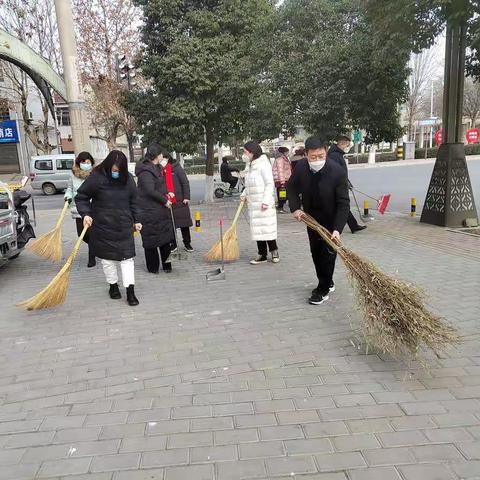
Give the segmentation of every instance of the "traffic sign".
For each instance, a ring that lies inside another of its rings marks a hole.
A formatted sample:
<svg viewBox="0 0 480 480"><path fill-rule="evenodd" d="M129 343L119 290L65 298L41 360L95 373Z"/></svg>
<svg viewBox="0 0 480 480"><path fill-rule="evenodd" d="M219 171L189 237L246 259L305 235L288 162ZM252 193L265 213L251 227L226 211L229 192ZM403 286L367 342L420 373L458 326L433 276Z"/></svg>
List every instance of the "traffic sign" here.
<svg viewBox="0 0 480 480"><path fill-rule="evenodd" d="M472 128L466 131L466 137L468 144L470 144L479 143L480 137L480 130L476 128Z"/></svg>
<svg viewBox="0 0 480 480"><path fill-rule="evenodd" d="M436 131L435 136L435 141L437 145L441 145L443 142L443 129L440 129Z"/></svg>
<svg viewBox="0 0 480 480"><path fill-rule="evenodd" d="M353 133L353 142L356 144L361 143L362 138L360 130L355 130Z"/></svg>

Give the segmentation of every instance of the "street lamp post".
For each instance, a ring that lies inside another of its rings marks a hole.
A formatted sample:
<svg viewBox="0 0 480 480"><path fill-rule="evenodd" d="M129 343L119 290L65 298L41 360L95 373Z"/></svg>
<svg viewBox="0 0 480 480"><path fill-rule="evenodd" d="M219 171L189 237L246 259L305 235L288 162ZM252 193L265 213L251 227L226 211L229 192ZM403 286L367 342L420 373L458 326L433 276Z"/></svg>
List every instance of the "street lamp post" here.
<svg viewBox="0 0 480 480"><path fill-rule="evenodd" d="M67 94L66 100L69 107L74 150L77 155L82 151L90 151L90 142L86 112L86 108L78 66L77 53L77 49L71 5L70 0L55 0L55 6L59 35L64 71L64 78Z"/></svg>

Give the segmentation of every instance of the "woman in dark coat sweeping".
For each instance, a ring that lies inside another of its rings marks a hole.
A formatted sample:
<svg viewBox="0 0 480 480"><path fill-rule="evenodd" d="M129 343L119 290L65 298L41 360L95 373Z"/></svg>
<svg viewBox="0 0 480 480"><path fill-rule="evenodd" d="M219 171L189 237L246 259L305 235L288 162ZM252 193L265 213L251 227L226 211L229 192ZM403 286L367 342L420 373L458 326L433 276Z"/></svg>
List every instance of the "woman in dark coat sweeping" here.
<svg viewBox="0 0 480 480"><path fill-rule="evenodd" d="M174 235L170 209L172 204L169 198L162 167L160 163L164 158L168 160L168 152L155 142L148 146L144 159L137 164L136 170L138 194L137 199L139 221L142 223L142 238L147 268L150 273L158 274L161 259L163 270L168 273L172 271L171 265L167 260L171 251L171 245L174 239Z"/></svg>
<svg viewBox="0 0 480 480"><path fill-rule="evenodd" d="M136 195L137 191L135 182L128 171L128 162L126 157L121 151L113 150L101 164L97 167L78 189L75 201L78 211L83 219L84 226L90 227L90 247L93 255L101 260L106 279L110 287L109 294L112 299L120 299L121 295L118 285L117 262L121 267L123 284L127 291L127 300L129 305L134 306L139 303L135 295L134 288L135 281L134 270L135 245L133 235L134 231L141 231L142 227L137 218Z"/></svg>
<svg viewBox="0 0 480 480"><path fill-rule="evenodd" d="M190 185L186 174L179 162L175 160L169 155L168 163L160 164L164 167L166 183L172 205L176 227L181 229L184 244L186 252L194 252L191 243L191 237L190 228L193 224L190 211L189 205L191 197L190 192Z"/></svg>

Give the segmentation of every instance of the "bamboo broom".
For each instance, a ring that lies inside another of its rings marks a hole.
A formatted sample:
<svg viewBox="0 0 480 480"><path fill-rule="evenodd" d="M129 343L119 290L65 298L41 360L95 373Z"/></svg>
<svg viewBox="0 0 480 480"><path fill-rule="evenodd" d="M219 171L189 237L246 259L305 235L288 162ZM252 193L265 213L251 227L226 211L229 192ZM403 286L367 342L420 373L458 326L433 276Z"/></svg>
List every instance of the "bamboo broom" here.
<svg viewBox="0 0 480 480"><path fill-rule="evenodd" d="M245 201L241 200L231 226L228 228L223 237L224 262L232 262L238 260L240 256L240 252L236 228L239 217L244 205ZM215 244L205 256L205 259L210 262L222 260L222 246L221 241L215 242Z"/></svg>
<svg viewBox="0 0 480 480"><path fill-rule="evenodd" d="M331 239L331 233L310 216L305 214L300 218L309 228L317 232L322 238L342 259L346 266L355 289L357 302L361 307L364 313L363 332L367 345L372 345L381 351L396 358L405 353L417 355L421 347L426 347L432 350L437 356L449 346L460 342L460 338L455 328L447 323L443 318L429 311L424 302L425 297L422 291L416 287L408 283L390 276L382 271L375 265Z"/></svg>
<svg viewBox="0 0 480 480"><path fill-rule="evenodd" d="M62 226L69 204L68 202L65 202L64 206L54 229L38 238L27 247L27 250L37 255L54 262L59 262L62 258Z"/></svg>
<svg viewBox="0 0 480 480"><path fill-rule="evenodd" d="M63 304L66 298L68 289L70 272L75 258L79 250L88 227L85 226L65 264L59 272L45 288L31 298L16 305L29 310L39 310L54 307Z"/></svg>

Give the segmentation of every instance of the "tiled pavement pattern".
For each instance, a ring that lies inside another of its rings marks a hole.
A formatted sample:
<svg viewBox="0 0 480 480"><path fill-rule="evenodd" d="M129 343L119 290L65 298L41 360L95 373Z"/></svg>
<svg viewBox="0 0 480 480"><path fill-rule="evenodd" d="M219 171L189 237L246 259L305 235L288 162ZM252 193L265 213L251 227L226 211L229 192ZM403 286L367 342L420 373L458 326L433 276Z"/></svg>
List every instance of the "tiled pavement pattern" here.
<svg viewBox="0 0 480 480"><path fill-rule="evenodd" d="M303 227L286 215L279 218L281 264L252 267L247 260L256 252L248 237L244 216L239 223L243 259L227 268L227 282L206 285L202 254L216 239L216 218L221 214L233 217L233 204L221 204L213 208L204 208L203 233L193 235L196 251L170 275L147 275L140 248L137 266L137 289L141 305L135 308L109 300L100 268L86 270L85 248L71 274L71 287L67 304L55 310L31 313L14 308L14 303L31 295L47 283L59 268L25 253L0 272L0 479L139 480L239 480L243 479L352 480L419 480L480 479L480 269L479 239L419 224L417 220L394 215L375 220L366 232L353 236L346 232L343 239L350 247L381 265L385 270L422 285L431 296L432 305L460 328L466 342L440 359L430 358L428 371L413 362L405 363L358 350L352 326L360 319L352 304L353 294L340 263L336 277L337 289L327 304L315 308L304 303L315 281ZM57 212L41 212L39 234L52 227ZM73 222L67 220L64 230L66 252L74 235Z"/></svg>

